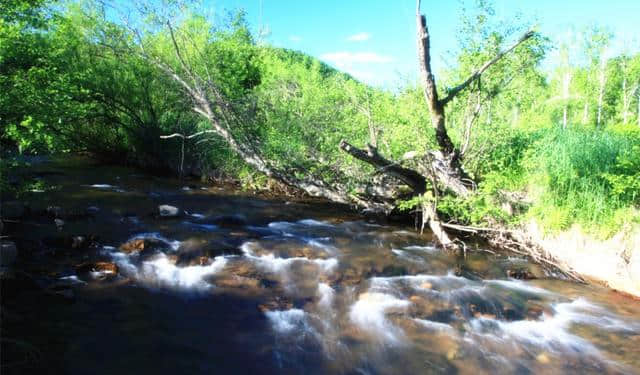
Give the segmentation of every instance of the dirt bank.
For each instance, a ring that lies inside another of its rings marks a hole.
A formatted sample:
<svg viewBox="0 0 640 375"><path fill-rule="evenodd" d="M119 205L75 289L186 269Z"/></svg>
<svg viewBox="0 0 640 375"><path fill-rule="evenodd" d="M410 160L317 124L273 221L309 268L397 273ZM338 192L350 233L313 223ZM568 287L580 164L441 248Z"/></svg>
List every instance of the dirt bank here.
<svg viewBox="0 0 640 375"><path fill-rule="evenodd" d="M546 234L534 221L527 225L527 231L533 240L538 244L552 257L563 263L584 277L593 281L602 283L613 289L630 294L636 297L640 297L640 226L625 228L609 239L603 240L587 234L576 225L567 231L554 234Z"/></svg>

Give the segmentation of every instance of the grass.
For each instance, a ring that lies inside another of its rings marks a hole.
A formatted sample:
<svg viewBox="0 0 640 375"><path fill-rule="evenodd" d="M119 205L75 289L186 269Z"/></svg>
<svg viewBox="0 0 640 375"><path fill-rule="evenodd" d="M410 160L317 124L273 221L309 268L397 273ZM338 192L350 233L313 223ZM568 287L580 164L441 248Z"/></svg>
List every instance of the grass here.
<svg viewBox="0 0 640 375"><path fill-rule="evenodd" d="M548 233L566 230L577 224L590 234L605 238L617 233L624 225L640 222L638 207L640 203L640 152L640 132L626 127L614 127L602 130L574 128L566 129L549 128L533 131L526 137L527 143L519 158L511 158L508 163L497 163L501 168L487 172L480 186L481 191L495 193L497 185L502 189L526 191L532 204L510 223L536 219ZM511 147L515 149L522 149L522 137L518 136ZM487 211L485 206L468 208ZM502 220L503 216L492 218Z"/></svg>

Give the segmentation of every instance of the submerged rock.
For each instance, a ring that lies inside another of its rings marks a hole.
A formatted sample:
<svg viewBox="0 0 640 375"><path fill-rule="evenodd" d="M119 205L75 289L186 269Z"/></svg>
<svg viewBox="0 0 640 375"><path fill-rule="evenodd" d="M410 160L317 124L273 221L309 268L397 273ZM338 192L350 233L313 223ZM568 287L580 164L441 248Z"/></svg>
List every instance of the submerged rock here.
<svg viewBox="0 0 640 375"><path fill-rule="evenodd" d="M159 214L159 216L165 218L169 218L180 217L182 214L182 210L174 206L168 205L164 204L166 205L162 205L158 206Z"/></svg>
<svg viewBox="0 0 640 375"><path fill-rule="evenodd" d="M248 224L247 219L242 215L237 214L233 215L224 215L216 217L211 220L211 224L213 224L223 228L234 228L244 226Z"/></svg>
<svg viewBox="0 0 640 375"><path fill-rule="evenodd" d="M511 278L522 280L533 280L539 278L527 269L510 269L506 271L507 276Z"/></svg>
<svg viewBox="0 0 640 375"><path fill-rule="evenodd" d="M225 277L220 277L215 279L215 285L219 287L226 288L237 288L252 289L261 287L261 283L260 280L253 278L234 275L229 275Z"/></svg>
<svg viewBox="0 0 640 375"><path fill-rule="evenodd" d="M279 296L275 296L274 298L264 303L258 305L258 309L262 312L265 313L269 311L282 310L288 310L293 308L293 302L285 297Z"/></svg>

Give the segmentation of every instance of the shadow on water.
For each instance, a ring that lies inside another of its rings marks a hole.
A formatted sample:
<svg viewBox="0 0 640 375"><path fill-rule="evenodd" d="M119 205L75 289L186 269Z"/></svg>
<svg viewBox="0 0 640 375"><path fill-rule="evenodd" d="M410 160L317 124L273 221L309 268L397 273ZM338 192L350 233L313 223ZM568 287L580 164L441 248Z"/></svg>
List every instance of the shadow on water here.
<svg viewBox="0 0 640 375"><path fill-rule="evenodd" d="M484 374L509 373L631 373L640 369L640 305L605 289L556 279L525 259L477 252L464 259L437 251L428 235L419 236L410 228L366 222L341 207L315 202L259 198L197 184L142 175L132 170L95 165L80 158L35 164L22 174L37 178L51 188L43 192L32 191L19 198L30 205L20 219L4 228L20 250L16 263L2 272L2 373L104 374L123 373L239 373L378 374L436 373ZM160 217L159 205L176 206L175 217ZM506 274L524 274L536 279L526 281L511 279Z"/></svg>

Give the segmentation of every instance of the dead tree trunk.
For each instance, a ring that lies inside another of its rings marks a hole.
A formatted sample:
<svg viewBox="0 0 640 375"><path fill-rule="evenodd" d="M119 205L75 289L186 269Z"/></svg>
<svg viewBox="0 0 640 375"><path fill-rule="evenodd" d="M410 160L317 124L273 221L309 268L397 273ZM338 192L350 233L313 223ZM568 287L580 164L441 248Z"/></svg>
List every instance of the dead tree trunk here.
<svg viewBox="0 0 640 375"><path fill-rule="evenodd" d="M486 62L475 71L463 82L449 90L443 98L439 98L436 82L431 66L430 39L425 15L420 14L420 0L417 0L416 16L417 34L417 45L420 73L420 80L423 89L426 104L430 112L431 122L434 129L438 149L429 151L417 171L411 170L389 160L380 155L375 147L368 145L367 150L358 149L343 140L340 145L341 149L356 158L372 165L381 171L400 180L413 190L414 195L421 195L425 193L427 186L427 181L432 181L433 196L437 196L439 190L449 191L455 195L465 197L473 192L474 183L463 170L461 152L453 143L448 133L446 125L446 105L474 82L478 80L486 70L515 48L534 35L531 31L526 33L512 45L499 53L492 59ZM433 232L445 248L456 248L456 241L450 238L439 220L437 213L437 208L434 202L424 202L422 206L423 224L428 223Z"/></svg>

